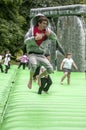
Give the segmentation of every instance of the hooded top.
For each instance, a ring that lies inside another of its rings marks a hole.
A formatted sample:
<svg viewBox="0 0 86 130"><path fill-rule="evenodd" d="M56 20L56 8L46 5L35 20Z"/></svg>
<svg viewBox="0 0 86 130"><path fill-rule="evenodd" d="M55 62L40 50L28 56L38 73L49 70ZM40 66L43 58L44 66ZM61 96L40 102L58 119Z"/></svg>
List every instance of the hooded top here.
<svg viewBox="0 0 86 130"><path fill-rule="evenodd" d="M42 14L40 13L36 15L36 16L31 19L30 26L32 27L37 25L37 22L39 18L43 16L44 17L46 17ZM48 28L49 26L49 19L48 21Z"/></svg>
<svg viewBox="0 0 86 130"><path fill-rule="evenodd" d="M48 23L46 30L48 30L52 33L43 41L42 42L40 46L37 45L37 44L34 37L34 28L37 24L38 19L42 16L45 16L42 14L37 14L36 16L31 19L30 28L26 34L25 36L24 43L26 46L27 53L31 53L42 54L46 53L46 48L48 48L48 43L51 42L53 44L59 43L55 41L58 41L57 38L56 34L52 31L51 30L49 26L49 20Z"/></svg>

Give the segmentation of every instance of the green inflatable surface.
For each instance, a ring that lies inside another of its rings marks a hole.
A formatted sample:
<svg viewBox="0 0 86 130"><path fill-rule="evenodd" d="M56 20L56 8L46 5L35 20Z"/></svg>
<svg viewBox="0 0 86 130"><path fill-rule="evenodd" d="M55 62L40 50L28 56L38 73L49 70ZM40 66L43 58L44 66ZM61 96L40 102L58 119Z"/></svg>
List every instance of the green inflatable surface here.
<svg viewBox="0 0 86 130"><path fill-rule="evenodd" d="M0 73L0 130L86 130L86 84L85 73L76 72L72 72L71 75L71 84L67 86L66 79L64 81L64 85L60 85L60 81L63 74L63 72L61 72L55 71L55 73L50 75L53 81L53 83L49 90L48 94L44 93L40 95L37 94L38 88L37 82L33 82L33 86L32 89L28 89L27 85L29 77L29 69L27 68L23 71L22 67L18 70L16 64L15 66L11 66L11 68L7 74L3 73Z"/></svg>

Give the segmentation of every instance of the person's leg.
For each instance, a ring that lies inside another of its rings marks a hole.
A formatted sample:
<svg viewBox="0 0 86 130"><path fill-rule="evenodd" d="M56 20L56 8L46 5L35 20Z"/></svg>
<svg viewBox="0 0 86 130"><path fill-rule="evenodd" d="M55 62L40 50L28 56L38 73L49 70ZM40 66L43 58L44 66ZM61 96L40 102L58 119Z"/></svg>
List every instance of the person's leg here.
<svg viewBox="0 0 86 130"><path fill-rule="evenodd" d="M44 77L48 74L47 71L45 71L39 75L38 78L38 82L39 88L41 85L41 79L44 75Z"/></svg>
<svg viewBox="0 0 86 130"><path fill-rule="evenodd" d="M5 65L5 73L8 73L9 66Z"/></svg>
<svg viewBox="0 0 86 130"><path fill-rule="evenodd" d="M52 81L49 75L48 76L46 80L47 80L47 83L43 90L47 92L52 84Z"/></svg>
<svg viewBox="0 0 86 130"><path fill-rule="evenodd" d="M30 71L30 76L28 84L28 88L31 89L32 87L32 80L34 72L31 70Z"/></svg>
<svg viewBox="0 0 86 130"><path fill-rule="evenodd" d="M41 78L41 86L39 87L38 94L41 94L43 89L44 89L46 82L46 78L44 77L45 78Z"/></svg>
<svg viewBox="0 0 86 130"><path fill-rule="evenodd" d="M41 55L40 54L40 58L39 55L37 58L39 59L37 59L40 64L41 65L45 67L46 68L46 72L45 70L42 74L39 75L38 80L38 85L41 86L40 78L42 78L42 77L52 73L54 73L53 67L49 61L45 56Z"/></svg>
<svg viewBox="0 0 86 130"><path fill-rule="evenodd" d="M3 67L0 63L1 72L3 73Z"/></svg>
<svg viewBox="0 0 86 130"><path fill-rule="evenodd" d="M28 83L28 88L31 89L32 88L32 84L33 76L37 67L37 58L35 54L31 54L29 55L29 59L30 71L30 75Z"/></svg>
<svg viewBox="0 0 86 130"><path fill-rule="evenodd" d="M86 78L86 69L85 71L85 80Z"/></svg>
<svg viewBox="0 0 86 130"><path fill-rule="evenodd" d="M20 65L19 63L18 69L21 67L22 63L20 61Z"/></svg>
<svg viewBox="0 0 86 130"><path fill-rule="evenodd" d="M23 64L23 69L25 69L25 63L21 63Z"/></svg>
<svg viewBox="0 0 86 130"><path fill-rule="evenodd" d="M8 62L8 69L10 69L10 62Z"/></svg>
<svg viewBox="0 0 86 130"><path fill-rule="evenodd" d="M62 85L64 80L68 74L68 72L64 72L64 74L62 78L61 79L61 83Z"/></svg>
<svg viewBox="0 0 86 130"><path fill-rule="evenodd" d="M67 83L69 86L70 82L70 73L68 73L67 78Z"/></svg>
<svg viewBox="0 0 86 130"><path fill-rule="evenodd" d="M54 71L53 67L50 62L45 56L41 55L40 58L38 58L40 64L46 68L47 73L45 74L49 74L54 73Z"/></svg>
<svg viewBox="0 0 86 130"><path fill-rule="evenodd" d="M33 80L36 80L36 76L39 75L40 71L40 67L39 65L36 69L36 70L33 76Z"/></svg>

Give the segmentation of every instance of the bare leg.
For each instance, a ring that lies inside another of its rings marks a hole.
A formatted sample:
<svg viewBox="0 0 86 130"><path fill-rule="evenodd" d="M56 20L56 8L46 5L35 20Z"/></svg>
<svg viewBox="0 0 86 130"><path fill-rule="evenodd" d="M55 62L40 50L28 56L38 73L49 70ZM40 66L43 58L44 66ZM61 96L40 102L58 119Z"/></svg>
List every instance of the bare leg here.
<svg viewBox="0 0 86 130"><path fill-rule="evenodd" d="M61 84L63 84L63 80L65 79L68 74L68 72L65 72L61 80Z"/></svg>
<svg viewBox="0 0 86 130"><path fill-rule="evenodd" d="M32 84L33 74L34 74L31 70L30 72L30 78L28 84L28 88L31 89L32 88Z"/></svg>
<svg viewBox="0 0 86 130"><path fill-rule="evenodd" d="M69 86L70 82L70 74L68 72L67 79L67 83Z"/></svg>
<svg viewBox="0 0 86 130"><path fill-rule="evenodd" d="M38 82L39 88L41 85L41 79L42 77L47 75L48 74L47 71L45 71L39 75L38 78Z"/></svg>

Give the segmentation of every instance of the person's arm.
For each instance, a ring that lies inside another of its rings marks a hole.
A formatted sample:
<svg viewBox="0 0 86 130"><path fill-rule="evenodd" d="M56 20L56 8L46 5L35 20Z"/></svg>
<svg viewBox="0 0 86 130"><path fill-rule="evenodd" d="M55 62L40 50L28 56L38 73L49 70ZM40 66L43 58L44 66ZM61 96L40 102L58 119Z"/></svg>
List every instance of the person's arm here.
<svg viewBox="0 0 86 130"><path fill-rule="evenodd" d="M24 39L26 40L27 39L33 39L34 37L33 33L32 32L33 28L30 28L26 34Z"/></svg>
<svg viewBox="0 0 86 130"><path fill-rule="evenodd" d="M58 41L56 41L56 50L59 50L63 56L64 55L65 55L63 48L61 47Z"/></svg>
<svg viewBox="0 0 86 130"><path fill-rule="evenodd" d="M78 68L74 61L73 60L73 65L76 70L78 69Z"/></svg>
<svg viewBox="0 0 86 130"><path fill-rule="evenodd" d="M34 45L37 46L36 41L35 41L35 38L33 33L33 28L30 28L29 31L26 34L24 39L24 44L25 46L28 46L29 49L31 47L34 46ZM26 47L27 48L27 47Z"/></svg>
<svg viewBox="0 0 86 130"><path fill-rule="evenodd" d="M55 33L51 30L48 28L46 30L46 35L52 42L56 42L57 41L57 37Z"/></svg>
<svg viewBox="0 0 86 130"><path fill-rule="evenodd" d="M26 34L24 39L24 43L25 45L29 43L30 44L31 43L32 45L33 40L35 43L35 38L33 34L33 28L30 28L28 32Z"/></svg>
<svg viewBox="0 0 86 130"><path fill-rule="evenodd" d="M64 63L64 61L62 61L60 66L60 70L62 70Z"/></svg>
<svg viewBox="0 0 86 130"><path fill-rule="evenodd" d="M61 55L65 55L64 51L60 44L58 39L55 33L49 29L48 30L46 33L46 34L52 42L53 44L53 40L55 42L56 46L56 50L58 50L63 54Z"/></svg>

